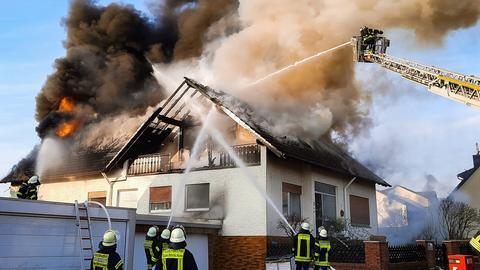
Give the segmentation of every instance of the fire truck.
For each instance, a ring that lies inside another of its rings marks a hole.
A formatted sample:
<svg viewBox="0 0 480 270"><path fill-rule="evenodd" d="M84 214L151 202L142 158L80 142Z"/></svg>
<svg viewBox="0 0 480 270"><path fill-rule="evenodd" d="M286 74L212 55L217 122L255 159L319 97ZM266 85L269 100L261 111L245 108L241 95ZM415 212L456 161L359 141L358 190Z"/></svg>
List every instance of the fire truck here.
<svg viewBox="0 0 480 270"><path fill-rule="evenodd" d="M354 36L351 40L353 51L354 61L358 62L378 64L384 68L399 74L409 80L420 84L427 87L428 91L433 93L476 108L480 108L480 78L472 75L466 75L446 70L432 66L424 65L416 62L387 55L386 51L390 44L390 40L383 36L383 31L369 28L363 27L358 36Z"/></svg>

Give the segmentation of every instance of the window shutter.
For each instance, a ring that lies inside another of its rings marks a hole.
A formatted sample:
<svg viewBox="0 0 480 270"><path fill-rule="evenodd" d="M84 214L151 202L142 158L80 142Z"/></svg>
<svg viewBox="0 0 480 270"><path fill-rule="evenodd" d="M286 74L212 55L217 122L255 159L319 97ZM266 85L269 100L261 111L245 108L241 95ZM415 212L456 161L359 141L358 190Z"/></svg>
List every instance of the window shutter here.
<svg viewBox="0 0 480 270"><path fill-rule="evenodd" d="M150 203L162 203L171 202L171 186L166 186L162 187L150 187Z"/></svg>
<svg viewBox="0 0 480 270"><path fill-rule="evenodd" d="M350 195L350 213L351 223L354 225L370 225L369 205L369 201L368 198L361 197L352 195Z"/></svg>
<svg viewBox="0 0 480 270"><path fill-rule="evenodd" d="M300 186L288 183L282 182L282 192L293 193L298 194L302 194L302 187Z"/></svg>

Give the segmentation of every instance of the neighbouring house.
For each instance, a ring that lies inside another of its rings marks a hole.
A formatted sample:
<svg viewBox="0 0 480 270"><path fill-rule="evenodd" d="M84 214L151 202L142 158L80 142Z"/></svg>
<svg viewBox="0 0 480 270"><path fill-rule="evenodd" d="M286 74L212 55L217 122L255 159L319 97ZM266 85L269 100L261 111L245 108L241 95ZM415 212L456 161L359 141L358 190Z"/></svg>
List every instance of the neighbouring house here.
<svg viewBox="0 0 480 270"><path fill-rule="evenodd" d="M473 157L473 167L458 174L457 177L460 181L460 182L454 189L449 196L453 198L467 203L471 206L477 209L480 209L480 198L479 194L480 188L480 169L479 171L480 163L480 152L477 144L477 153L471 157Z"/></svg>
<svg viewBox="0 0 480 270"><path fill-rule="evenodd" d="M436 208L438 205L438 200L435 192L431 191L427 192L416 192L402 186L395 186L377 192L376 196L377 200L378 222L378 228L379 234L387 236L387 240L392 244L402 244L415 241L420 234L424 231L426 224L433 222L438 218Z"/></svg>
<svg viewBox="0 0 480 270"><path fill-rule="evenodd" d="M178 88L143 124L125 145L107 162L103 159L95 166L91 167L94 174L70 176L68 170L46 176L38 196L43 200L69 202L76 200L97 200L112 206L137 208L137 214L147 217L169 216L173 210L174 221L187 222L205 227L222 225L217 236L208 236L208 244L198 247L209 252L208 261L209 269L264 269L267 249L271 242L284 240L285 233L277 227L280 220L279 212L286 216L300 216L308 219L316 228L328 220L348 218L352 225L368 229L373 233L377 233L377 208L376 185L389 186L389 184L351 157L343 150L328 140L310 141L287 135L279 136L270 131L270 122L258 114L248 105L239 99L207 87L187 78ZM197 138L205 133L196 114L206 108L214 108L214 120L224 139L223 143L215 136L215 132L207 129L204 142L200 145L195 145ZM184 174L190 155L198 149L199 154L188 175ZM235 153L245 164L245 169L230 155L229 151ZM274 206L270 206L262 194L267 194Z"/></svg>

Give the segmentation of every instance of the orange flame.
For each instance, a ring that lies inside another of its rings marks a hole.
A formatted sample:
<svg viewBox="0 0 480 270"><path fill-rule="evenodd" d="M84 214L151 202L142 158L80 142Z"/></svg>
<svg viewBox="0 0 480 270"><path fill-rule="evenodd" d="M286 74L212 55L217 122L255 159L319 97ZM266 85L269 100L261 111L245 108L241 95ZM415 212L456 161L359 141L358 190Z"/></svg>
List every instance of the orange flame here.
<svg viewBox="0 0 480 270"><path fill-rule="evenodd" d="M58 111L62 112L69 113L73 111L75 107L75 104L72 98L68 97L63 97L60 101Z"/></svg>
<svg viewBox="0 0 480 270"><path fill-rule="evenodd" d="M63 123L60 125L56 132L56 135L62 138L70 136L80 127L80 122L75 120L71 120Z"/></svg>

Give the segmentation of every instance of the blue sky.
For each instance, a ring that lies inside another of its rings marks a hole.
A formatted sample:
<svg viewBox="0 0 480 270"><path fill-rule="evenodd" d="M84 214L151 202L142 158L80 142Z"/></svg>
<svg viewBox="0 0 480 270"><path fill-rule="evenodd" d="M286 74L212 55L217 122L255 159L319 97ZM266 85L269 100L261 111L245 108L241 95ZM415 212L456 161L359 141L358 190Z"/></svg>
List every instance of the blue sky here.
<svg viewBox="0 0 480 270"><path fill-rule="evenodd" d="M431 174L439 180L444 193L458 183L456 176L458 172L471 167L471 156L474 152L475 142L479 141L476 127L480 126L480 111L431 94L424 89L374 65L359 64L357 71L363 82L374 87L372 114L374 125L370 131L352 142L352 149L358 159L370 162L382 162L385 169L379 174L394 184L401 183L415 189L422 189L425 183L425 175ZM67 15L69 1L51 0L33 1L3 1L0 13L0 175L5 175L18 160L26 155L38 141L34 128L37 124L34 120L35 97L48 75L53 72L52 65L54 59L64 55L62 42L65 38L65 32L61 24L61 18ZM407 31L393 30L386 32L392 40L389 54L463 73L480 75L480 25L471 28L459 30L451 33L440 46L420 46L415 43L413 34ZM146 11L147 7L144 0L123 2L132 3L136 8ZM389 84L389 89L379 89L382 84ZM99 1L101 5L112 1ZM7 188L0 187L0 194Z"/></svg>

